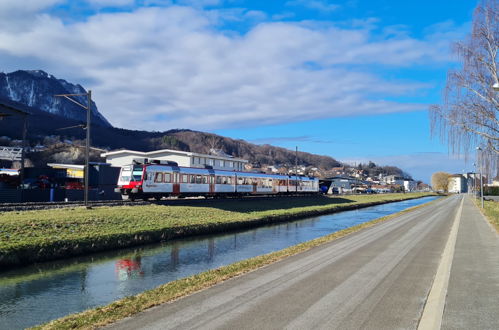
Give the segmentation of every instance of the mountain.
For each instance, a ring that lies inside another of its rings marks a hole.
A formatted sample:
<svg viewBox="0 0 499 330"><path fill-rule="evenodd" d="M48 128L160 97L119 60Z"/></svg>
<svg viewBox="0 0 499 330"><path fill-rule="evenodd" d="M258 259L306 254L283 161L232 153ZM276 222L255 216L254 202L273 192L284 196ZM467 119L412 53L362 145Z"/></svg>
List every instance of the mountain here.
<svg viewBox="0 0 499 330"><path fill-rule="evenodd" d="M9 73L0 73L0 97L18 102L33 108L66 118L86 122L86 110L70 101L60 97L53 97L57 94L82 94L88 92L80 85L75 85L70 83L65 80L59 79L41 70L25 71L24 69ZM105 117L100 114L94 102L92 102L91 109L93 124L106 127L112 126ZM87 104L86 96L74 96L73 98L83 105Z"/></svg>

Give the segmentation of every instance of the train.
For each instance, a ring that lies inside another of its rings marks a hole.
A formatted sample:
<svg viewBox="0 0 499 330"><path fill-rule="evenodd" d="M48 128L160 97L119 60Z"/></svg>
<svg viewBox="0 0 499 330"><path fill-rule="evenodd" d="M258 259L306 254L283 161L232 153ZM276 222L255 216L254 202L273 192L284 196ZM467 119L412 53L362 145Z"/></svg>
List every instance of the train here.
<svg viewBox="0 0 499 330"><path fill-rule="evenodd" d="M122 166L115 192L120 193L124 200L147 199L154 199L159 200L165 197L178 197L203 196L209 198L246 196L255 195L268 195L319 194L319 182L317 178L297 175L282 175L251 172L220 170L208 166L204 168L180 167L177 163L169 161L153 161L142 163L134 160L133 164Z"/></svg>

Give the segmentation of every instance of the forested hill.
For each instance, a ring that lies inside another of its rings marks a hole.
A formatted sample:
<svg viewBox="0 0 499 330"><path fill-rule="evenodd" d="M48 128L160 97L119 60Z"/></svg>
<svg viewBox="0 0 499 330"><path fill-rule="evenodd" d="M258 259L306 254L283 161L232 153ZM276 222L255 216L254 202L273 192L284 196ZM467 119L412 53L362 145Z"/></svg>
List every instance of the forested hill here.
<svg viewBox="0 0 499 330"><path fill-rule="evenodd" d="M208 133L189 130L172 130L160 132L137 131L96 125L91 127L91 138L93 147L107 150L128 149L142 151L149 151L161 149L171 149L209 154L214 149L231 156L247 159L252 163L258 163L262 165L289 165L295 163L295 152L283 148L266 145L257 145L241 140L237 140ZM72 162L76 163L81 161L81 153L71 153L64 150L79 145L84 145L85 131L79 127L63 129L69 127L76 126L83 122L52 114L29 107L24 108L31 113L28 124L29 145L33 147L37 145L44 146L48 149L39 155L31 155L35 165L40 165L47 162L57 161ZM0 145L6 146L19 144L15 140L21 138L22 124L20 118L11 117L0 121L0 130L1 134ZM332 157L321 156L303 152L298 152L298 163L302 165L313 166L325 169L342 165ZM67 157L59 156L53 157L54 153L66 153ZM93 159L97 160L98 152L93 152Z"/></svg>

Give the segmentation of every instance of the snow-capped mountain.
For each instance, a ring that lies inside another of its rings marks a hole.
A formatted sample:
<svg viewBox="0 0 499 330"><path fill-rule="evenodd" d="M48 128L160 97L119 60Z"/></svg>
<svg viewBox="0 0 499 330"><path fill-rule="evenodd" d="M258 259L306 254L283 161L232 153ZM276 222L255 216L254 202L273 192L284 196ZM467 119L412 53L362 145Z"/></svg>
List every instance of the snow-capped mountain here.
<svg viewBox="0 0 499 330"><path fill-rule="evenodd" d="M71 119L86 121L86 114L85 109L63 98L53 96L57 94L73 94L86 93L86 90L79 84L75 85L40 70L27 71L23 70L19 70L11 73L0 73L0 97L6 98L49 113ZM94 102L93 101L91 106L92 118L92 124L103 126L112 127L105 117L100 114ZM86 96L73 96L78 102L84 105L87 103Z"/></svg>

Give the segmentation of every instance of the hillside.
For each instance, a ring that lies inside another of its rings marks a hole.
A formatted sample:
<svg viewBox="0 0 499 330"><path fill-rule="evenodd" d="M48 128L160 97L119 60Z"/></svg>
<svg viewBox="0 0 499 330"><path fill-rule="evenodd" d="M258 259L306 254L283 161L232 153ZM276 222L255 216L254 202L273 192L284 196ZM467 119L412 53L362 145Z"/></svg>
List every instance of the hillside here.
<svg viewBox="0 0 499 330"><path fill-rule="evenodd" d="M143 151L148 151L160 149L173 149L203 153L210 153L210 149L218 149L229 155L246 159L252 162L264 165L289 164L295 164L295 152L283 148L266 145L260 146L241 140L237 140L208 133L188 130L172 130L160 132L137 131L97 125L92 125L91 130L92 147L108 150L129 149ZM85 131L80 128L60 129L81 124L82 121L67 118L42 111L32 107L24 107L30 114L28 122L28 137L30 146L42 145L50 148L40 154L27 156L37 165L59 159L50 156L50 149L53 153L65 152L72 147L71 140L74 145L84 145ZM11 117L0 121L0 128L1 136L6 136L2 140L2 145L15 145L20 142L11 141L21 139L21 132L22 124L21 119ZM315 155L299 151L298 156L298 163L305 165L311 165L322 168L329 168L341 165L332 157ZM65 161L79 162L81 157L74 157ZM94 153L94 160L97 160L98 153Z"/></svg>

